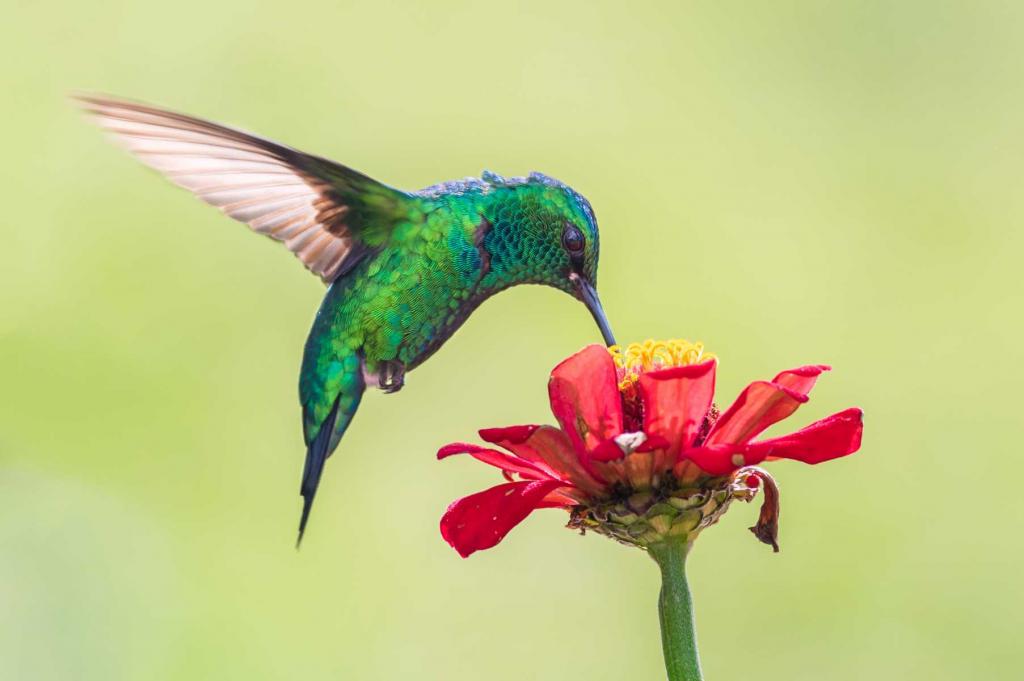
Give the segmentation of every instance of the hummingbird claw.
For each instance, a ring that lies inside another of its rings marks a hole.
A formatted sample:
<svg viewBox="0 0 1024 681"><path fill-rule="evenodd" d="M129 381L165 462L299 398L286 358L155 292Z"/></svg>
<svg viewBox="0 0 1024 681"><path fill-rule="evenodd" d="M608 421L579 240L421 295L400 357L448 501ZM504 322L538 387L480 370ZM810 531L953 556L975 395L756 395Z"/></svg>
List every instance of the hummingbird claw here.
<svg viewBox="0 0 1024 681"><path fill-rule="evenodd" d="M388 394L396 392L404 386L405 372L406 372L404 364L397 360L388 360L380 363L380 368L378 376L378 384L380 388L384 393Z"/></svg>

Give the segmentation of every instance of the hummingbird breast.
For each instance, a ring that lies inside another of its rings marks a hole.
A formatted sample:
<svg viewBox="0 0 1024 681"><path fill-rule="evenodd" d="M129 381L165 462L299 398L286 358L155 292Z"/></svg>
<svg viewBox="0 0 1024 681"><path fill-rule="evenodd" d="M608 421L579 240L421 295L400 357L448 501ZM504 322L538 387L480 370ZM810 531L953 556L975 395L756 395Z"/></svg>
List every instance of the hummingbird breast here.
<svg viewBox="0 0 1024 681"><path fill-rule="evenodd" d="M465 235L461 230L444 238L425 241L422 249L389 249L379 253L344 281L336 282L327 296L336 300L329 314L334 322L330 330L324 329L336 342L345 336L349 345L358 347L370 372L376 371L381 361L399 360L409 370L419 365L440 348L486 298L496 291L480 285L487 268L486 257L473 241L472 234Z"/></svg>
<svg viewBox="0 0 1024 681"><path fill-rule="evenodd" d="M401 350L399 359L406 365L407 369L411 369L421 364L434 354L461 326L483 301L490 297L490 292L486 293L475 291L470 295L441 311L438 315L415 328L410 328L411 333L407 336Z"/></svg>
<svg viewBox="0 0 1024 681"><path fill-rule="evenodd" d="M484 300L513 284L526 283L529 278L521 268L505 266L503 261L493 262L482 242L487 224L469 216L461 220L442 220L438 217L421 226L416 238L373 254L342 279L332 285L321 307L307 346L307 375L330 374L343 356L359 353L366 375L377 376L384 362L400 361L407 372L423 363L451 337Z"/></svg>

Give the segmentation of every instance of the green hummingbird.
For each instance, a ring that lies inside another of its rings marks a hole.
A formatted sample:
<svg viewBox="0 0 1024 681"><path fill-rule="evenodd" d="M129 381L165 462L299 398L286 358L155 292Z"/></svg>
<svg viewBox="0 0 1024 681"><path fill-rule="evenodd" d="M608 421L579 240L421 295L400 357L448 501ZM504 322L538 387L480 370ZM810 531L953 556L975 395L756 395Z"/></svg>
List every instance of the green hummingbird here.
<svg viewBox="0 0 1024 681"><path fill-rule="evenodd" d="M543 284L565 291L587 305L608 345L615 342L595 289L599 252L598 227L589 202L569 186L538 172L522 178L506 178L486 171L478 178L444 182L419 191L400 191L340 164L229 127L150 106L99 96L80 96L81 106L107 131L141 161L253 230L281 242L328 285L305 345L299 388L307 453L300 491L304 500L297 539L301 541L325 463L351 423L367 385L392 393L403 387L406 373L430 357L486 298L517 284Z"/></svg>

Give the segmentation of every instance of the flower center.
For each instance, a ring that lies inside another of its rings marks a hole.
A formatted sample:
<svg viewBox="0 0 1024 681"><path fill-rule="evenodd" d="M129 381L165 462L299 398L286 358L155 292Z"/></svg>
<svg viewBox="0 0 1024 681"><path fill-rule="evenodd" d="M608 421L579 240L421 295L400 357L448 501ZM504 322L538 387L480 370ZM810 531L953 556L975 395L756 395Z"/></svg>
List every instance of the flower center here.
<svg viewBox="0 0 1024 681"><path fill-rule="evenodd" d="M681 339L657 340L649 339L641 343L632 343L624 347L616 345L608 348L618 370L619 387L620 391L625 391L633 385L642 373L654 370L695 364L714 358L714 354L705 351L704 343Z"/></svg>
<svg viewBox="0 0 1024 681"><path fill-rule="evenodd" d="M621 396L624 412L624 423L627 431L642 430L643 412L637 381L642 373L661 369L690 365L715 358L713 354L706 352L702 342L691 342L684 339L656 340L649 339L641 343L633 343L624 347L616 345L608 348L617 369L618 388Z"/></svg>

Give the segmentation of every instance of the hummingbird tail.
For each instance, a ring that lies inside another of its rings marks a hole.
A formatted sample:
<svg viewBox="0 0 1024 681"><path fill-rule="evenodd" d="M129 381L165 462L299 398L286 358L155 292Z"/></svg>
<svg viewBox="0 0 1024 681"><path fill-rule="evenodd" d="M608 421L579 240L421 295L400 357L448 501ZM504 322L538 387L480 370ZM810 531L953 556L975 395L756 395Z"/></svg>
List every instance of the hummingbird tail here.
<svg viewBox="0 0 1024 681"><path fill-rule="evenodd" d="M300 491L303 498L303 505L296 545L297 549L301 544L326 461L337 446L355 414L363 393L361 374L357 385L349 386L349 390L338 395L315 437L309 441Z"/></svg>
<svg viewBox="0 0 1024 681"><path fill-rule="evenodd" d="M308 446L300 492L303 498L303 505L296 545L297 549L301 544L302 540L326 460L330 454L330 445L337 417L341 395L336 400L327 418L322 425L316 437L310 442Z"/></svg>

